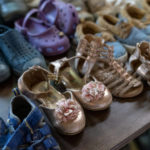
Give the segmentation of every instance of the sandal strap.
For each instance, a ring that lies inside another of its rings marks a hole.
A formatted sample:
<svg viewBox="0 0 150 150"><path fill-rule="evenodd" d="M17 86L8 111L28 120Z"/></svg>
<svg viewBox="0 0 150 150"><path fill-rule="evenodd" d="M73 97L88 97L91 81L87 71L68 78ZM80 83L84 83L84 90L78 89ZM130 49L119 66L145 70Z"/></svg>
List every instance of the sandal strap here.
<svg viewBox="0 0 150 150"><path fill-rule="evenodd" d="M31 16L39 12L39 10L37 9L33 9L29 11L26 15L23 21L22 27L25 28L29 19L31 18ZM42 23L43 23L43 21L35 18L37 20Z"/></svg>
<svg viewBox="0 0 150 150"><path fill-rule="evenodd" d="M55 7L54 3L53 5L54 0L48 0L44 1L40 4L38 16L39 17L43 20L44 20L45 23L49 25L50 24L51 25L55 24L58 14L58 10L59 11L57 7ZM51 9L53 12L49 12L51 15L49 18L51 20L47 20L47 19L43 11L45 11L43 10L47 8L45 7L48 7L50 11ZM54 13L54 10L56 12Z"/></svg>

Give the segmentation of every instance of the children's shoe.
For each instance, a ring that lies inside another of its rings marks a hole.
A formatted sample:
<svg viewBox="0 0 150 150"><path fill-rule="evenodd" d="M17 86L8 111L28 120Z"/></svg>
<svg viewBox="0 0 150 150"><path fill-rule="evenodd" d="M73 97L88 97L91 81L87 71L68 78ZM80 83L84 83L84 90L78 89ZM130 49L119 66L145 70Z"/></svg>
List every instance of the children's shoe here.
<svg viewBox="0 0 150 150"><path fill-rule="evenodd" d="M15 25L16 29L25 35L30 43L36 48L43 54L46 56L50 56L57 55L61 54L65 52L69 49L70 45L68 37L62 32L57 29L56 26L53 25L50 27L42 24L45 23L41 20L34 18L30 17L34 14L38 13L39 11L36 9L31 9L33 10L29 11L25 18L17 21L16 20Z"/></svg>
<svg viewBox="0 0 150 150"><path fill-rule="evenodd" d="M24 72L22 76L19 78L18 83L19 90L24 94L34 99L35 100L37 100L41 103L41 107L46 111L47 116L50 120L53 126L61 133L67 135L74 135L79 133L84 129L85 125L85 116L83 110L81 106L74 97L71 92L68 91L62 94L55 89L55 88L50 85L50 81L52 80L56 80L57 76L38 66L35 66Z"/></svg>
<svg viewBox="0 0 150 150"><path fill-rule="evenodd" d="M123 98L130 98L139 95L143 90L143 85L139 78L133 76L128 73L118 62L114 60L113 55L113 47L108 46L101 38L97 37L91 40L83 39L80 41L80 45L77 49L77 55L84 56L86 57L86 61L82 66L84 67L81 67L81 63L80 65L81 60L78 60L75 65L75 67L79 69L82 74L85 74L85 70L90 70L91 77L92 76L93 76L99 81L105 84L106 86L111 92L113 96Z"/></svg>
<svg viewBox="0 0 150 150"><path fill-rule="evenodd" d="M110 106L112 102L112 96L110 92L106 86L101 82L99 82L95 79L90 79L90 71L92 67L92 64L87 68L85 64L84 66L86 69L83 71L85 71L83 75L85 77L80 77L72 68L70 64L70 61L76 57L74 57L67 59L66 57L61 59L60 59L50 63L49 68L51 72L56 73L56 76L60 76L62 81L68 90L72 91L75 96L80 103L84 108L89 110L96 111L104 110L110 107ZM77 56L80 60L82 59L84 63L84 64L88 63L89 62L82 57L78 56ZM85 48L81 46L80 44L78 48L81 48L82 51ZM81 68L82 64L79 64ZM78 68L77 71L79 71Z"/></svg>
<svg viewBox="0 0 150 150"><path fill-rule="evenodd" d="M0 3L1 7L1 11L0 12L2 13L0 13L5 21L12 21L20 17L21 16L25 15L25 14L28 10L27 6L26 5L24 2L24 0L2 0Z"/></svg>
<svg viewBox="0 0 150 150"><path fill-rule="evenodd" d="M27 42L21 34L17 31L13 29L9 28L6 26L0 25L0 47L3 53L3 54L16 75L20 75L21 74L30 67L35 65L39 65L45 67L46 67L46 64L44 59L42 55Z"/></svg>
<svg viewBox="0 0 150 150"><path fill-rule="evenodd" d="M9 136L9 131L7 126L2 118L0 118L0 149L2 149L2 148L5 144Z"/></svg>
<svg viewBox="0 0 150 150"><path fill-rule="evenodd" d="M51 133L50 127L48 125L45 121L44 115L42 113L36 105L32 103L32 102L29 98L20 95L13 98L12 99L10 105L10 111L8 119L8 125L9 131L11 134L7 141L2 149L3 150L12 149L10 150L15 150L19 149L24 150L30 150L34 149L49 150L49 149L56 150L60 150L59 146L56 141L53 137Z"/></svg>
<svg viewBox="0 0 150 150"><path fill-rule="evenodd" d="M143 32L148 35L150 35L150 15L148 14L146 14L145 10L139 8L134 5L128 4L122 9L121 8L121 13L120 17L126 18L129 23L134 25L136 27Z"/></svg>
<svg viewBox="0 0 150 150"><path fill-rule="evenodd" d="M109 46L113 46L114 48L114 58L119 61L123 63L125 63L128 57L128 55L125 48L122 45L119 41L116 41L112 34L112 33L109 32L105 29L92 22L88 21L83 23L82 23L77 26L75 35L76 39L77 42L78 40L78 42L86 36L90 38L91 35L102 37L106 42ZM90 36L87 36L88 35Z"/></svg>
<svg viewBox="0 0 150 150"><path fill-rule="evenodd" d="M79 15L80 22L89 21L94 21L94 16L89 12L88 11L86 6L84 2L80 0L63 0L64 2L73 4L76 8L77 13L78 11L78 17Z"/></svg>
<svg viewBox="0 0 150 150"><path fill-rule="evenodd" d="M140 75L142 79L147 80L147 83L150 84L150 43L145 41L144 41L140 43L137 43L135 52L132 54L129 60L129 71L134 72L135 72L139 75Z"/></svg>
<svg viewBox="0 0 150 150"><path fill-rule="evenodd" d="M57 12L57 16L54 18L55 24L58 28L59 29L65 33L65 34L69 35L73 35L75 31L76 27L79 22L79 20L77 12L75 8L72 4L61 2L63 1L55 0L43 0L41 3L41 7L40 5L39 10L42 14L41 20L46 20L47 23L51 25L51 19L54 17L52 11L54 12L54 8Z"/></svg>
<svg viewBox="0 0 150 150"><path fill-rule="evenodd" d="M4 56L0 50L0 83L3 82L9 78L11 74L10 72L10 68L9 68L8 64L7 64L5 59Z"/></svg>
<svg viewBox="0 0 150 150"><path fill-rule="evenodd" d="M111 15L102 15L104 16L99 16L98 21L97 19L97 24L106 29L114 35L116 39L120 41L126 47L129 52L129 53L133 53L133 52L135 48L136 43L140 42L144 40L146 41L150 41L150 37L145 34L137 28L132 26L132 25L126 22L124 21L126 20L120 20L117 18Z"/></svg>

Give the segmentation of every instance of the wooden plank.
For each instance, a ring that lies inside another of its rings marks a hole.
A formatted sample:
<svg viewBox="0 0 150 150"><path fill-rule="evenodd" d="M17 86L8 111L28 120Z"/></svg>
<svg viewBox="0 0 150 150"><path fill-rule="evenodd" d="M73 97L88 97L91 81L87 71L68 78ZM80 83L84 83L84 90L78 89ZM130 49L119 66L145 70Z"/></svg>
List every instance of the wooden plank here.
<svg viewBox="0 0 150 150"><path fill-rule="evenodd" d="M137 97L133 99L127 99L129 100L121 99L123 100L114 99L114 101L110 108L110 109L103 111L96 112L86 111L85 112L87 120L87 124L85 130L81 133L75 136L63 136L56 133L55 132L55 136L62 148L62 150L117 150L119 149L141 134L150 127L150 88L146 87L148 88L145 88L143 93ZM16 80L12 78L5 82L7 83L1 85L0 90L0 105L1 107L0 112L0 116L4 118L6 120L7 118L10 99L12 96L12 89L15 85Z"/></svg>

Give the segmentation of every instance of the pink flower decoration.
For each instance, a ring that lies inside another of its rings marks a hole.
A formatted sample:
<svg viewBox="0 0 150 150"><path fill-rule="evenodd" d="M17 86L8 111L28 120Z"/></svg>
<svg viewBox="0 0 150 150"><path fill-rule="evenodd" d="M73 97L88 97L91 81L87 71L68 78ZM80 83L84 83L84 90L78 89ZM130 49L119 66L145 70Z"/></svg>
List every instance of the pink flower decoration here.
<svg viewBox="0 0 150 150"><path fill-rule="evenodd" d="M57 105L56 112L56 116L60 122L65 122L75 120L77 118L79 110L78 106L76 102L70 99L64 100L66 99L64 99L59 101L55 104Z"/></svg>
<svg viewBox="0 0 150 150"><path fill-rule="evenodd" d="M92 81L83 86L82 91L82 97L88 102L96 101L102 98L103 98L105 89L104 83L103 85L101 82L96 82Z"/></svg>

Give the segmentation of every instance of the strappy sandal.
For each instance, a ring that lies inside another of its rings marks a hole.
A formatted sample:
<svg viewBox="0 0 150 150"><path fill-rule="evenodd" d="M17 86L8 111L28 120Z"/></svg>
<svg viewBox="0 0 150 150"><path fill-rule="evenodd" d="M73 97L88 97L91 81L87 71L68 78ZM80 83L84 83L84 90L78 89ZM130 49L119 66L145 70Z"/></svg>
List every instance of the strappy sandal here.
<svg viewBox="0 0 150 150"><path fill-rule="evenodd" d="M50 63L49 67L50 71L54 73L58 76L61 76L61 79L64 84L67 88L69 90L73 92L73 93L77 98L77 99L82 105L85 109L96 111L101 110L107 109L110 105L112 102L112 95L104 84L96 80L94 81L90 81L87 75L86 77L82 78L74 71L70 65L70 61L76 57L69 58L71 59L64 58Z"/></svg>
<svg viewBox="0 0 150 150"><path fill-rule="evenodd" d="M46 112L48 117L52 123L53 125L60 133L68 135L74 135L79 133L84 129L85 125L85 116L82 108L78 102L77 102L72 93L72 92L68 91L63 94L62 94L50 85L50 80L56 79L55 75L51 73L39 66L35 66L24 72L22 76L19 78L18 83L18 87L21 92L25 95L35 100L37 100L42 104L40 105Z"/></svg>
<svg viewBox="0 0 150 150"><path fill-rule="evenodd" d="M127 61L128 57L128 55L126 50L120 42L114 39L113 34L107 31L105 30L107 29L102 28L94 23L89 21L86 22L82 23L77 26L75 36L75 41L79 42L79 41L87 35L91 34L96 36L101 37L106 41L107 45L112 46L114 46L114 56L116 60L121 62L124 63Z"/></svg>
<svg viewBox="0 0 150 150"><path fill-rule="evenodd" d="M140 43L137 43L135 52L133 53L129 59L129 71L134 72L135 72L139 75L145 80L147 80L147 82L150 86L150 43L145 41L144 41Z"/></svg>
<svg viewBox="0 0 150 150"><path fill-rule="evenodd" d="M118 62L114 60L113 55L113 48L106 45L102 39L98 38L90 43L85 39L81 40L77 49L77 54L81 56L86 56L88 60L84 62L83 68L81 68L80 62L79 58L76 62L75 65L76 68L80 67L80 73L85 74L85 69L86 71L89 65L90 69L89 72L96 77L97 80L102 82L109 88L113 95L114 96L122 98L128 98L133 97L138 95L142 92L143 88L143 85L141 81L139 81L139 78L137 78L129 74Z"/></svg>

